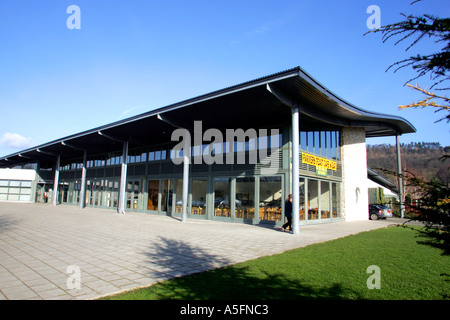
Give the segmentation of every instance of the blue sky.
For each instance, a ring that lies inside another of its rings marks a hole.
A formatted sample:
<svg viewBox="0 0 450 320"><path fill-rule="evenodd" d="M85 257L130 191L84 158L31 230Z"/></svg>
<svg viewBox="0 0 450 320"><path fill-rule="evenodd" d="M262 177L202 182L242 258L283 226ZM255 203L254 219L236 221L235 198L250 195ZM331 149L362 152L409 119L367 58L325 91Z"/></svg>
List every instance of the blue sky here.
<svg viewBox="0 0 450 320"><path fill-rule="evenodd" d="M381 26L402 20L400 13L415 14L429 13L442 17L450 17L449 0L428 0L412 5L412 0L296 1L276 0L174 1L130 0L125 1L59 0L0 0L0 155L5 155L59 138L119 120L176 102L294 67L299 66L337 95L356 106L367 110L401 116L417 127L418 133L401 136L401 142L421 141L438 142L445 146L450 144L448 122L434 123L440 116L429 110L398 110L398 105L417 101L420 96L403 84L416 74L408 69L396 72L385 71L392 63L416 53L432 53L440 47L427 39L406 53L407 43L394 46L394 41L382 43L380 34L363 35L368 31L366 22L370 15L366 11L371 4L380 7ZM80 9L81 29L69 29L66 23L72 14L65 12L70 5L77 5ZM367 143L396 143L393 138L367 139ZM425 88L430 85L429 78L414 81Z"/></svg>

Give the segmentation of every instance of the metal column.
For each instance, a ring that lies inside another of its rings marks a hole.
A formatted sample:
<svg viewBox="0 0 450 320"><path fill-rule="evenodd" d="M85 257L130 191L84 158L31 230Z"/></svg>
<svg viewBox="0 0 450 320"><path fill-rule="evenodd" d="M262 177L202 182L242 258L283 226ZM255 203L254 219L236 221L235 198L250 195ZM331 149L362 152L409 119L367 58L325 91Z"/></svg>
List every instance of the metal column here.
<svg viewBox="0 0 450 320"><path fill-rule="evenodd" d="M185 222L187 218L187 213L189 177L189 171L191 155L191 135L188 129L191 125L187 122L179 119L173 119L167 116L168 115L158 114L157 117L160 120L176 128L177 128L174 133L181 129L181 136L176 135L178 138L183 137L184 144L183 149L183 179L182 202L182 212L181 221ZM197 137L195 133L195 128L194 131L194 145ZM200 126L200 130L197 133L203 134ZM194 129L196 126L196 121L194 121ZM198 123L201 127L201 122L197 122ZM176 163L178 165L182 163ZM173 139L173 133L172 136Z"/></svg>
<svg viewBox="0 0 450 320"><path fill-rule="evenodd" d="M57 205L58 193L59 182L59 178L60 162L61 156L59 153L57 156L56 162L54 179L53 194L53 205L55 206Z"/></svg>
<svg viewBox="0 0 450 320"><path fill-rule="evenodd" d="M404 195L402 174L401 157L401 151L399 139L399 135L396 135L396 141L397 161L397 171L398 175L399 193L400 210L401 218L404 218L405 207L404 204Z"/></svg>
<svg viewBox="0 0 450 320"><path fill-rule="evenodd" d="M190 162L190 158L187 153L186 155L186 150L183 150L183 181L182 202L182 222L185 222L187 218L187 213L188 193L189 170Z"/></svg>
<svg viewBox="0 0 450 320"><path fill-rule="evenodd" d="M126 190L126 182L127 170L128 148L128 141L124 141L126 142L123 142L123 153L122 157L121 176L120 183L119 198L118 209L118 213L123 214L125 213Z"/></svg>
<svg viewBox="0 0 450 320"><path fill-rule="evenodd" d="M300 203L299 194L299 156L299 113L298 108L292 108L292 164L293 162L292 171L292 194L293 198L292 205L292 226L293 234L299 234L299 201Z"/></svg>
<svg viewBox="0 0 450 320"><path fill-rule="evenodd" d="M86 202L86 178L87 174L86 170L87 160L87 151L84 151L83 161L82 168L81 186L80 191L80 201L79 205L81 209L85 208Z"/></svg>

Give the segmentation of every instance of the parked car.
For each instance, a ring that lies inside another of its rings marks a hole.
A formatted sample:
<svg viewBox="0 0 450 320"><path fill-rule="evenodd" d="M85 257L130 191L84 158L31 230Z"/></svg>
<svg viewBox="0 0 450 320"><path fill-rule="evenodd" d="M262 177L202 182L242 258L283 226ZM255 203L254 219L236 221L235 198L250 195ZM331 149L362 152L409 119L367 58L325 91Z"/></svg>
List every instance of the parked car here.
<svg viewBox="0 0 450 320"><path fill-rule="evenodd" d="M391 209L385 205L376 204L372 204L370 205L369 206L369 220L373 220L383 219L394 216L392 214L392 209Z"/></svg>

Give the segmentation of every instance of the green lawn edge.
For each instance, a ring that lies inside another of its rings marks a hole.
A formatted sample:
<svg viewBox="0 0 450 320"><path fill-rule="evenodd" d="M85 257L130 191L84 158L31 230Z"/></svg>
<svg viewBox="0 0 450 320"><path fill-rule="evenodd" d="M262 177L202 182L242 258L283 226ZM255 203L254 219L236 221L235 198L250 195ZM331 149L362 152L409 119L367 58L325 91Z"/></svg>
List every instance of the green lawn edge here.
<svg viewBox="0 0 450 320"><path fill-rule="evenodd" d="M391 226L385 228L369 231L322 243L315 244L213 270L172 279L158 283L146 288L141 288L102 298L102 300L285 300L308 299L358 300L441 300L450 298L450 287L449 276L450 256L442 254L441 250L430 246L418 243L417 230L400 226ZM370 289L371 284L379 284L379 288Z"/></svg>

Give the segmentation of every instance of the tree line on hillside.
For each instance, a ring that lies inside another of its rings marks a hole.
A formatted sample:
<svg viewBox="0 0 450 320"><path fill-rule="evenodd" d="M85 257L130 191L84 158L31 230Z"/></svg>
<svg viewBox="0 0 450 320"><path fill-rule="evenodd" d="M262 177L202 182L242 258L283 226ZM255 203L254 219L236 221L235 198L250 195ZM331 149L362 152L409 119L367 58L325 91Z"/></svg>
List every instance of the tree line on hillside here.
<svg viewBox="0 0 450 320"><path fill-rule="evenodd" d="M443 147L437 142L412 142L407 144L403 143L400 144L401 151L402 169L408 171L417 176L422 177L429 181L434 178L446 184L450 181L450 174L448 162L444 162L443 157L450 152L450 146ZM367 145L367 162L369 167L383 174L382 169L397 172L397 155L396 146L385 144L377 144L375 145ZM385 177L397 184L398 177L390 176Z"/></svg>
<svg viewBox="0 0 450 320"><path fill-rule="evenodd" d="M402 44L408 44L405 51L410 49L423 39L432 39L437 46L425 46L417 53L405 58L401 58L386 69L396 71L406 68L416 71L416 76L408 80L405 85L417 92L422 93L422 98L418 101L404 105L400 105L399 109L423 108L440 113L440 117L436 122L445 120L450 124L450 99L447 95L450 89L450 18L446 17L442 18L425 13L418 16L410 14L402 14L403 20L377 28L367 33L381 33L383 42L395 39L395 45ZM445 148L439 158L443 162L440 166L432 162L427 165L429 170L424 176L415 175L412 170L419 170L417 162L413 166L409 163L417 160L422 153L409 154L407 147L402 158L405 162L406 168L400 175L408 188L415 189L410 195L417 199L418 207L415 211L412 219L423 222L424 227L417 232L427 240L420 242L442 249L444 254L450 254L450 187L446 168L448 161L444 165L444 161L450 158L449 149ZM410 5L423 5L423 10L428 10L430 4L425 1L415 0ZM423 80L429 78L425 83L412 85L411 81ZM441 273L449 278L449 273ZM431 81L431 86L427 89Z"/></svg>

